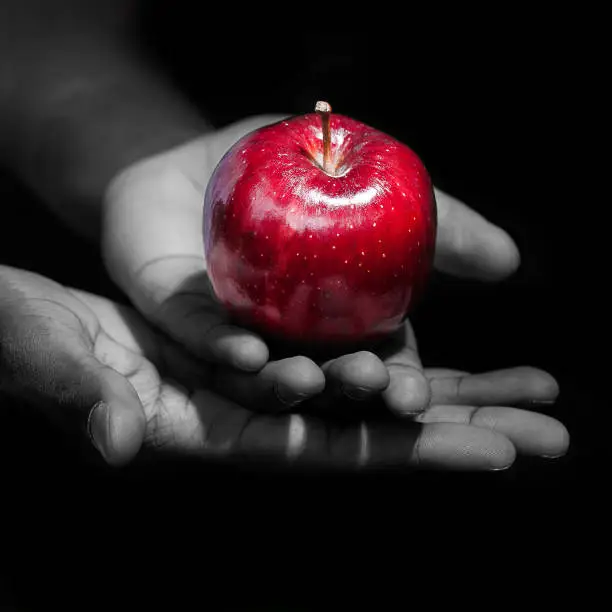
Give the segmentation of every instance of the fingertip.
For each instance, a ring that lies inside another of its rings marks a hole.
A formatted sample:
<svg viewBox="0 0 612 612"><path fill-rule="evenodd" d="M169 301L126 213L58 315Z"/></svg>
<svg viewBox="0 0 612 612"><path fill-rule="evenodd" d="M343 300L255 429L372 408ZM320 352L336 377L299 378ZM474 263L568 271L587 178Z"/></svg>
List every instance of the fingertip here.
<svg viewBox="0 0 612 612"><path fill-rule="evenodd" d="M488 224L494 230L489 232L486 239L473 255L474 259L474 274L468 274L484 281L496 282L504 280L518 271L521 263L521 257L517 246L513 239L501 228Z"/></svg>
<svg viewBox="0 0 612 612"><path fill-rule="evenodd" d="M322 392L325 387L325 378L324 374L314 361L304 356L297 356L279 362L277 371L276 390L282 402L291 405Z"/></svg>
<svg viewBox="0 0 612 612"><path fill-rule="evenodd" d="M384 398L387 406L390 410L399 416L405 417L410 416L415 416L423 412L430 405L431 393L429 383L424 374L415 368L406 366L389 366L390 372L390 383L383 393Z"/></svg>
<svg viewBox="0 0 612 612"><path fill-rule="evenodd" d="M100 453L108 465L118 467L126 465L138 454L145 436L146 426L146 418L142 410L117 402L111 404L104 402L100 402L91 409L88 421L88 429L91 440L94 446Z"/></svg>
<svg viewBox="0 0 612 612"><path fill-rule="evenodd" d="M519 250L515 242L507 232L489 221L463 203L436 189L436 196L439 212L439 225L436 243L436 265L440 270L454 275L493 282L503 280L517 271L521 262Z"/></svg>
<svg viewBox="0 0 612 612"><path fill-rule="evenodd" d="M559 428L557 434L554 439L550 441L546 450L541 455L543 458L556 459L564 456L568 453L571 441L571 438L568 430L562 423L557 422Z"/></svg>
<svg viewBox="0 0 612 612"><path fill-rule="evenodd" d="M516 449L510 440L504 436L498 434L496 444L492 447L491 452L485 455L488 462L488 469L491 471L501 471L509 469L515 462L517 454Z"/></svg>
<svg viewBox="0 0 612 612"><path fill-rule="evenodd" d="M538 455L543 458L556 459L563 457L568 453L570 445L570 435L568 429L561 423L555 420L555 426L549 428L546 434L541 437Z"/></svg>
<svg viewBox="0 0 612 612"><path fill-rule="evenodd" d="M516 368L518 376L521 376L523 386L532 402L552 402L558 397L560 390L558 383L554 377L549 373L543 370L529 366L525 366Z"/></svg>
<svg viewBox="0 0 612 612"><path fill-rule="evenodd" d="M339 358L325 368L326 372L339 386L343 394L352 399L361 400L383 391L389 386L391 379L387 368L380 358L370 351L361 351Z"/></svg>
<svg viewBox="0 0 612 612"><path fill-rule="evenodd" d="M348 374L350 381L356 385L367 383L367 386L374 392L380 392L387 388L391 381L389 371L381 359L373 353L368 351L360 351L356 355L349 368Z"/></svg>
<svg viewBox="0 0 612 612"><path fill-rule="evenodd" d="M542 370L538 370L539 378L534 390L534 394L538 400L549 401L555 400L558 396L560 391L559 385L555 378L550 374Z"/></svg>
<svg viewBox="0 0 612 612"><path fill-rule="evenodd" d="M233 332L223 337L219 337L216 352L219 357L229 365L241 370L249 372L256 372L262 369L269 360L269 350L265 342L257 336L243 332Z"/></svg>
<svg viewBox="0 0 612 612"><path fill-rule="evenodd" d="M146 430L146 417L142 409L137 410L133 407L122 404L111 406L111 416L109 424L109 437L115 452L113 465L119 466L127 464L138 454L145 436Z"/></svg>
<svg viewBox="0 0 612 612"><path fill-rule="evenodd" d="M497 228L497 232L495 240L496 243L491 250L492 259L491 260L492 269L499 279L503 279L517 272L521 264L521 256L518 247L509 234L500 228Z"/></svg>
<svg viewBox="0 0 612 612"><path fill-rule="evenodd" d="M553 418L546 415L531 413L532 419L537 426L536 434L531 439L526 437L520 450L525 453L546 458L559 458L567 454L570 444L570 435L568 429L560 422Z"/></svg>

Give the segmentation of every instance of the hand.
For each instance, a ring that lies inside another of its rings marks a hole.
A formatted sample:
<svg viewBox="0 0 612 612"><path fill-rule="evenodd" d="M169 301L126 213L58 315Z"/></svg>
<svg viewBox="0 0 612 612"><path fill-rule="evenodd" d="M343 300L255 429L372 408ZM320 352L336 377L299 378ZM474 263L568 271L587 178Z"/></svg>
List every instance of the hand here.
<svg viewBox="0 0 612 612"><path fill-rule="evenodd" d="M135 457L142 445L154 451L166 450L202 458L272 458L286 465L301 463L326 466L386 465L481 470L509 468L517 454L559 456L567 450L569 435L561 423L547 416L505 406L512 403L554 400L556 385L548 374L534 369L520 368L474 375L448 370L424 370L431 392L431 407L414 422L376 419L333 423L313 416L292 414L266 415L253 412L207 389L212 372L169 339L153 330L135 311L94 295L68 289L36 274L0 266L0 391L26 399L79 438L89 450L92 442L110 465L123 465Z"/></svg>
<svg viewBox="0 0 612 612"><path fill-rule="evenodd" d="M292 406L325 390L334 396L339 388L349 397L368 397L383 392L387 406L401 414L412 414L426 408L429 398L428 386L420 364L412 331L409 327L390 343L394 348L384 350L385 356L362 351L319 365L303 355L270 360L270 346L255 334L231 325L216 300L205 272L202 231L203 193L208 180L221 157L232 144L245 134L280 118L265 116L243 121L130 167L118 176L107 191L103 236L105 260L110 274L144 316L198 357L258 375L242 377L243 383L251 386L247 395L262 398L267 404ZM444 272L486 280L501 279L512 273L519 264L518 251L509 236L460 202L437 190L438 228L435 266Z"/></svg>

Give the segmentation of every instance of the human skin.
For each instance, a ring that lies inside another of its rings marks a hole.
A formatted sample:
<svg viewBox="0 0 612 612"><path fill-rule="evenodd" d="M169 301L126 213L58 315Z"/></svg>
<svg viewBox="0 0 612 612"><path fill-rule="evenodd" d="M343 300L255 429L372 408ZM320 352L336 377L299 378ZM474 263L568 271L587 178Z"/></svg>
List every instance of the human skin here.
<svg viewBox="0 0 612 612"><path fill-rule="evenodd" d="M321 362L302 355L276 356L264 338L247 329L233 326L209 289L202 243L202 194L215 166L227 148L251 130L280 119L276 116L254 117L217 130L170 84L162 73L135 51L124 24L136 4L125 2L6 0L0 7L0 65L2 89L0 96L0 126L5 136L0 153L5 164L33 190L48 207L72 229L98 244L110 275L145 318L197 358L229 368L223 394L261 399L261 405L287 410L319 394L343 394L350 398L381 396L387 407L399 417L425 413L431 405L432 392L412 334L407 334L385 352L362 350ZM438 219L435 266L438 270L487 281L498 281L510 275L519 265L519 253L508 235L462 203L438 190L436 194ZM494 379L502 391L513 380L504 376ZM548 384L551 378L543 374L542 384Z"/></svg>

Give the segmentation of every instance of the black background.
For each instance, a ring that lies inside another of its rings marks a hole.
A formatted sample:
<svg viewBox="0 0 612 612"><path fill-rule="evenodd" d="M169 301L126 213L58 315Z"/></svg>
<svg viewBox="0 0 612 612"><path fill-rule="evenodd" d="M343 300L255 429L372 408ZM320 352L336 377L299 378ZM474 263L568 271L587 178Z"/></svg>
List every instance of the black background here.
<svg viewBox="0 0 612 612"><path fill-rule="evenodd" d="M265 604L291 602L285 609L304 609L325 583L346 598L353 597L358 569L368 576L358 587L373 586L378 598L400 589L403 603L432 567L457 569L468 552L475 553L479 573L517 554L522 572L531 564L574 570L588 562L571 551L576 543L603 540L606 432L603 421L608 409L609 335L604 298L607 281L606 177L599 143L605 140L601 113L602 43L597 35L598 17L587 11L543 14L511 8L450 15L440 7L426 17L411 9L304 6L270 18L221 7L205 17L185 4L148 3L139 27L143 41L217 125L260 112L306 113L319 98L329 100L335 111L360 119L403 140L420 154L437 184L509 231L520 247L523 265L514 277L495 286L437 276L415 320L424 362L476 371L526 364L549 370L561 384L559 403L548 411L565 423L573 439L569 455L557 461L519 459L510 471L492 475L424 474L379 474L358 477L334 474L284 474L194 466L169 467L151 473L131 469L120 475L85 471L60 450L43 427L37 427L15 407L2 413L4 491L15 591L23 599L90 607L110 597L139 578L131 594L151 605L165 598L206 602ZM64 282L116 296L94 252L69 235L9 176L1 184L0 262L33 269ZM391 566L400 570L401 581L392 577ZM59 550L70 560L60 563ZM353 581L341 578L348 569Z"/></svg>

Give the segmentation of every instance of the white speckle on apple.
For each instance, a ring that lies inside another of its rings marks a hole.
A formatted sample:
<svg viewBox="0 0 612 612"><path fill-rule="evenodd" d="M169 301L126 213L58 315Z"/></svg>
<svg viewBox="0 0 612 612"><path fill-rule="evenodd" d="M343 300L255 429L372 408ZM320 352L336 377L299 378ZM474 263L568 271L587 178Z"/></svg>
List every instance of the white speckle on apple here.
<svg viewBox="0 0 612 612"><path fill-rule="evenodd" d="M376 227L376 222L374 222L373 225L373 227Z"/></svg>
<svg viewBox="0 0 612 612"><path fill-rule="evenodd" d="M345 260L344 263L347 264L348 264L348 260Z"/></svg>
<svg viewBox="0 0 612 612"><path fill-rule="evenodd" d="M386 254L384 253L382 253L382 258L386 258Z"/></svg>
<svg viewBox="0 0 612 612"><path fill-rule="evenodd" d="M361 251L361 255L364 256L365 256L365 252L363 251Z"/></svg>
<svg viewBox="0 0 612 612"><path fill-rule="evenodd" d="M333 244L332 249L335 250L336 248L335 244L334 246Z"/></svg>

